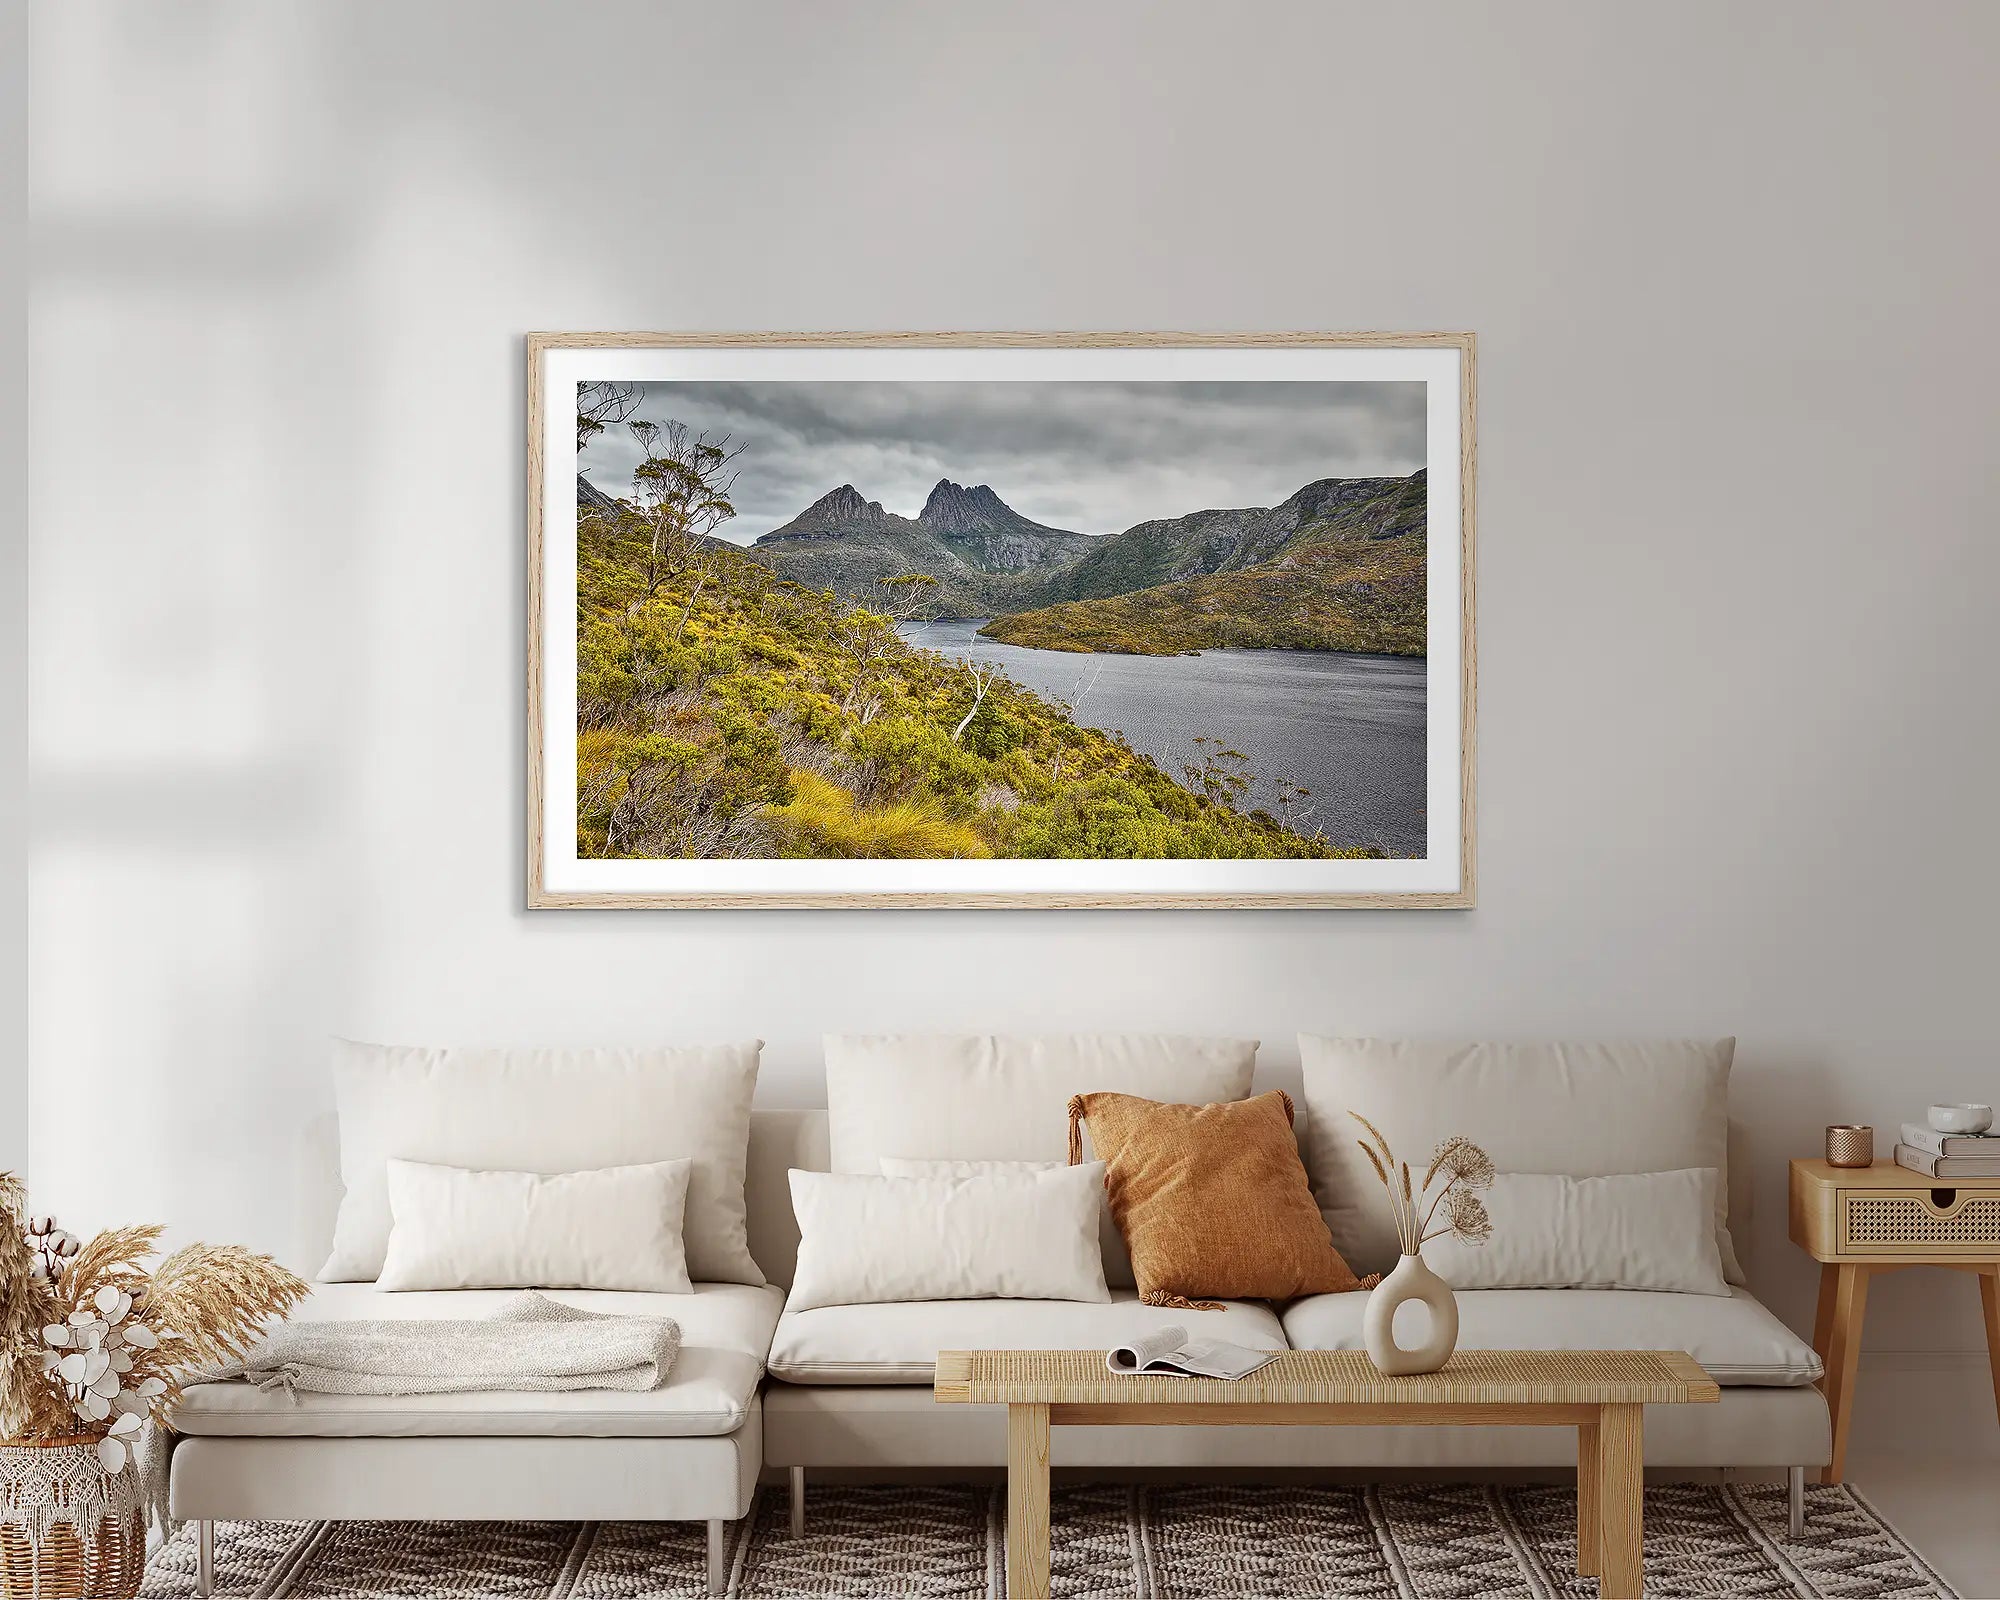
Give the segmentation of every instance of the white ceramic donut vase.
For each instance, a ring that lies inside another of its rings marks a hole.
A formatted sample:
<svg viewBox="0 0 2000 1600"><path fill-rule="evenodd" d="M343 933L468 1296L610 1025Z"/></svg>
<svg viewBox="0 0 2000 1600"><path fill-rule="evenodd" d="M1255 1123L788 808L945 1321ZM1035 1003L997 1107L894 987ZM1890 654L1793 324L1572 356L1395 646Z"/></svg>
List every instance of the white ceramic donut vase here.
<svg viewBox="0 0 2000 1600"><path fill-rule="evenodd" d="M1393 1271L1372 1292L1364 1310L1363 1341L1372 1363L1387 1376L1429 1373L1440 1369L1453 1353L1458 1335L1458 1310L1451 1286L1429 1268L1420 1255L1404 1254ZM1409 1300L1421 1301L1430 1311L1429 1337L1417 1347L1406 1349L1396 1343L1394 1326L1397 1309Z"/></svg>

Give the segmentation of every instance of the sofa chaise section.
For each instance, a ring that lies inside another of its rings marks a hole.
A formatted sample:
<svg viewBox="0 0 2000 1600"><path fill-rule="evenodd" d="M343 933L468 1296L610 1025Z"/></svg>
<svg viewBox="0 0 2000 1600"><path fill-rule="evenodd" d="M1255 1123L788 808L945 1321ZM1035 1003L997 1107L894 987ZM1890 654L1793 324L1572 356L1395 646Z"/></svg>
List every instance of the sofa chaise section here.
<svg viewBox="0 0 2000 1600"><path fill-rule="evenodd" d="M777 1287L700 1283L687 1296L551 1290L553 1297L589 1311L670 1316L682 1327L682 1346L665 1383L655 1391L494 1392L404 1396L339 1396L230 1383L192 1387L179 1414L170 1481L170 1514L202 1525L203 1572L212 1572L210 1525L217 1520L385 1519L702 1521L710 1525L710 1588L718 1583L723 1524L747 1515L763 1464L760 1382L783 1296ZM366 1284L319 1284L298 1317L469 1320L489 1316L512 1290L390 1294Z"/></svg>

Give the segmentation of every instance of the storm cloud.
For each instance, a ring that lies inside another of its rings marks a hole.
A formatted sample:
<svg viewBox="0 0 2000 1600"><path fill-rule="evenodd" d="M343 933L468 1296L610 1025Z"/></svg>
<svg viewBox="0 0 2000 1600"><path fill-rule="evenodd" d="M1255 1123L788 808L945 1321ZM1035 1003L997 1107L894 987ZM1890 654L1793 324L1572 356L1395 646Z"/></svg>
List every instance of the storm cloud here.
<svg viewBox="0 0 2000 1600"><path fill-rule="evenodd" d="M783 524L832 489L848 483L895 514L915 517L938 479L989 486L1021 514L1050 526L1094 534L1116 533L1139 522L1206 509L1274 505L1316 478L1407 474L1425 465L1425 385L1408 382L869 382L845 383L647 382L636 417L662 423L674 419L744 446L732 499L739 515L719 532L744 544ZM579 458L580 469L609 494L628 496L640 452L625 427L601 432Z"/></svg>

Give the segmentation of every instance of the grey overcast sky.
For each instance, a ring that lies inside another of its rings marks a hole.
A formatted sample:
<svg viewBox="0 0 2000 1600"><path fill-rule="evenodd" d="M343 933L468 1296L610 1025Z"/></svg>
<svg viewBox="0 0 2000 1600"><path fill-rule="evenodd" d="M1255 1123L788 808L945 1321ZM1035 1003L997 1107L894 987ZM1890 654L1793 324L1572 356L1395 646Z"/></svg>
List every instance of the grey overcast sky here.
<svg viewBox="0 0 2000 1600"><path fill-rule="evenodd" d="M843 383L648 383L637 416L659 423L675 419L744 444L733 500L739 515L717 532L747 544L845 483L899 516L915 517L938 479L989 486L1017 512L1049 526L1094 534L1117 533L1139 522L1207 509L1276 505L1306 483L1327 477L1404 475L1425 465L1425 385L1411 382L865 382ZM625 427L599 433L578 461L600 490L628 496L640 452Z"/></svg>

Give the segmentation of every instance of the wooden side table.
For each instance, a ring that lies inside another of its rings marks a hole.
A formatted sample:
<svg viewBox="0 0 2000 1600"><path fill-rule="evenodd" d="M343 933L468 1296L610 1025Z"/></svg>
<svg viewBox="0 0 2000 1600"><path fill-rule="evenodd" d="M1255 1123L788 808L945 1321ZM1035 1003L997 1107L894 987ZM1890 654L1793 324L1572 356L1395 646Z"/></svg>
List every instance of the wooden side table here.
<svg viewBox="0 0 2000 1600"><path fill-rule="evenodd" d="M1691 1356L1679 1351L1458 1351L1438 1373L1390 1378L1377 1371L1363 1352L1289 1351L1241 1381L1110 1374L1101 1351L942 1351L937 1356L933 1398L940 1403L1004 1405L1008 1408L1007 1592L1011 1600L1044 1600L1050 1593L1050 1431L1053 1426L1452 1425L1571 1427L1578 1435L1577 1571L1598 1577L1603 1600L1637 1600L1642 1593L1643 1411L1647 1404L1717 1403L1720 1389Z"/></svg>
<svg viewBox="0 0 2000 1600"><path fill-rule="evenodd" d="M1996 1404L2000 1411L2000 1178L1933 1179L1884 1159L1867 1168L1837 1168L1820 1159L1799 1159L1790 1168L1790 1238L1823 1265L1813 1342L1826 1371L1821 1384L1832 1414L1832 1453L1822 1481L1836 1484L1842 1479L1869 1283L1873 1274L1915 1266L1942 1267L1975 1274L1980 1291Z"/></svg>

